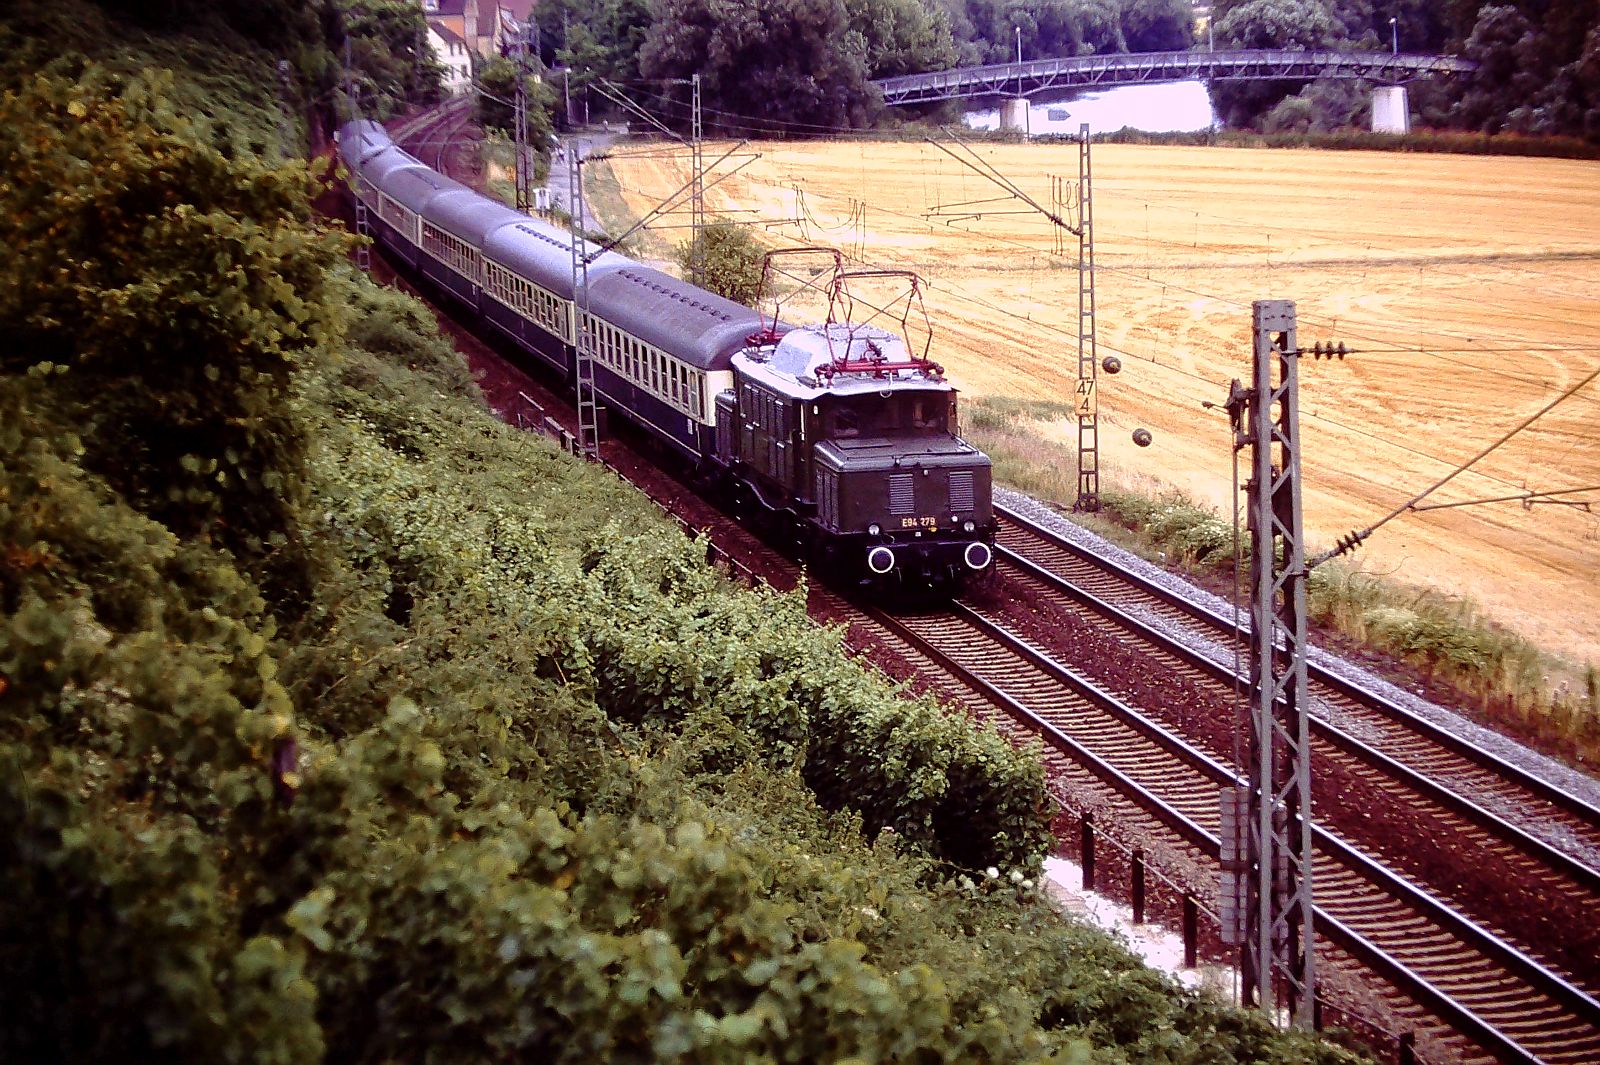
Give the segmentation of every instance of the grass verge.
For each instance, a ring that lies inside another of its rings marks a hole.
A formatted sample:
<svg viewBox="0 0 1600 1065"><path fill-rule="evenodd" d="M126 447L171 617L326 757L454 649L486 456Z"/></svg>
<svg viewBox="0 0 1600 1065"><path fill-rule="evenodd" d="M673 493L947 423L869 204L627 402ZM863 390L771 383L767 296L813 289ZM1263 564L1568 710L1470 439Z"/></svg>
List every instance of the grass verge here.
<svg viewBox="0 0 1600 1065"><path fill-rule="evenodd" d="M1475 711L1482 720L1510 732L1575 765L1591 770L1600 763L1600 672L1592 663L1576 664L1549 653L1485 615L1474 601L1367 573L1355 566L1332 562L1313 570L1308 589L1308 617L1361 647L1394 658L1420 672L1427 681L1454 691L1458 705ZM1102 470L1101 514L1074 515L1074 521L1143 556L1200 577L1229 577L1234 564L1233 524L1214 510L1151 481L1131 482ZM1068 505L1077 495L1075 450L1049 437L1048 426L1069 420L1073 408L1064 403L1003 397L966 400L963 407L963 432L992 457L996 482L1045 500Z"/></svg>

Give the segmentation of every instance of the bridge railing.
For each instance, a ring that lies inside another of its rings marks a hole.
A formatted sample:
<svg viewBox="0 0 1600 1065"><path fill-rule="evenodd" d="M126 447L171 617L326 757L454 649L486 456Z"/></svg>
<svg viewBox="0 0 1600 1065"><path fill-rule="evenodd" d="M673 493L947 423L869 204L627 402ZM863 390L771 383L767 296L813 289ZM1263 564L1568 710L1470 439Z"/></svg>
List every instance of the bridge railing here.
<svg viewBox="0 0 1600 1065"><path fill-rule="evenodd" d="M1395 85L1424 77L1467 73L1478 68L1474 60L1442 55L1276 50L1229 50L1106 54L1079 57L1032 60L895 77L876 81L888 105L920 103L963 97L1027 95L1052 89L1184 80L1243 80L1335 78L1361 78Z"/></svg>

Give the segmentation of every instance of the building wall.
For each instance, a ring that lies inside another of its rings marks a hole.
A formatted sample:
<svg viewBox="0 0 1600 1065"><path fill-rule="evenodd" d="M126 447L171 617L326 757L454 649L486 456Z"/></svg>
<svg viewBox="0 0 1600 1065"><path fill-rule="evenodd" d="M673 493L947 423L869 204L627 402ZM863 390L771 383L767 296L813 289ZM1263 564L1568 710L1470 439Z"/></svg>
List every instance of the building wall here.
<svg viewBox="0 0 1600 1065"><path fill-rule="evenodd" d="M470 48L485 58L497 53L499 47L498 4L495 0L480 5L479 0L422 0L424 13L428 20L441 23L467 42Z"/></svg>
<svg viewBox="0 0 1600 1065"><path fill-rule="evenodd" d="M449 40L443 36L430 24L428 30L428 42L435 59L445 67L444 89L453 94L466 91L471 84L472 57L468 49L458 40Z"/></svg>

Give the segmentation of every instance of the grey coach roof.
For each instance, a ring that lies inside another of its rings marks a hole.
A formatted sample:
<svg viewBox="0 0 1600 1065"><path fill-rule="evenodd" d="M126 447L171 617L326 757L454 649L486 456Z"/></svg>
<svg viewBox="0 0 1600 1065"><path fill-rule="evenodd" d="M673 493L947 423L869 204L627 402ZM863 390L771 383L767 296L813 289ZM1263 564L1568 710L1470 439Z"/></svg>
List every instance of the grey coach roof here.
<svg viewBox="0 0 1600 1065"><path fill-rule="evenodd" d="M392 146L392 140L383 126L371 120L361 120L345 124L339 131L339 148L341 157L348 166L355 167L380 152Z"/></svg>
<svg viewBox="0 0 1600 1065"><path fill-rule="evenodd" d="M512 224L501 226L488 234L482 247L485 256L563 299L572 299L574 291L570 245L571 237L567 232L529 216L517 215ZM589 276L592 294L596 280L603 274L636 264L630 259L614 252L604 252L589 264Z"/></svg>
<svg viewBox="0 0 1600 1065"><path fill-rule="evenodd" d="M746 346L746 338L761 327L761 317L756 311L700 289L655 270L637 265L610 272L590 282L590 304L592 312L631 334L705 371L728 369L732 355Z"/></svg>
<svg viewBox="0 0 1600 1065"><path fill-rule="evenodd" d="M466 195L442 194L430 201L423 213L430 222L482 249L489 234L495 230L524 220L526 216L499 202L482 196L467 189L461 189Z"/></svg>
<svg viewBox="0 0 1600 1065"><path fill-rule="evenodd" d="M363 170L379 189L415 213L423 214L428 203L440 193L454 191L472 192L468 187L413 161L412 165L396 167L379 176L371 170ZM403 154L396 149L394 154Z"/></svg>

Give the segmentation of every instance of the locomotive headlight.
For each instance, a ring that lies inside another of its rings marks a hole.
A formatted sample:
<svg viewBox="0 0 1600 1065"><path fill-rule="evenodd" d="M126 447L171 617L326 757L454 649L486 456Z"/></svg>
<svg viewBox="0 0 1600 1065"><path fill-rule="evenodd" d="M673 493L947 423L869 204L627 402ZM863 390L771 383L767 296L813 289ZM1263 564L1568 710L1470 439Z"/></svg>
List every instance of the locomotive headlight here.
<svg viewBox="0 0 1600 1065"><path fill-rule="evenodd" d="M969 520L963 523L962 527L965 532L970 533L974 532L976 527L974 521Z"/></svg>
<svg viewBox="0 0 1600 1065"><path fill-rule="evenodd" d="M870 536L877 536L881 534L881 528L878 524L874 523L869 525L867 530Z"/></svg>

